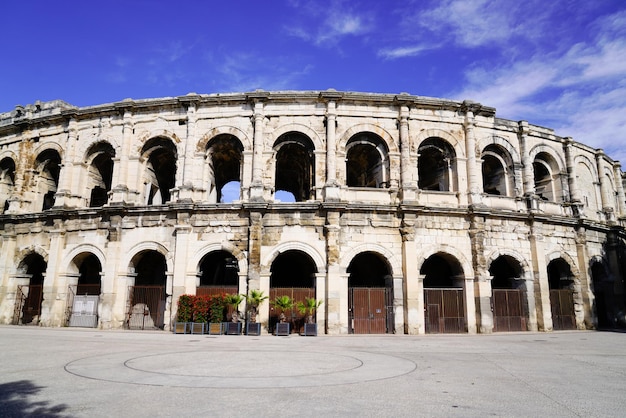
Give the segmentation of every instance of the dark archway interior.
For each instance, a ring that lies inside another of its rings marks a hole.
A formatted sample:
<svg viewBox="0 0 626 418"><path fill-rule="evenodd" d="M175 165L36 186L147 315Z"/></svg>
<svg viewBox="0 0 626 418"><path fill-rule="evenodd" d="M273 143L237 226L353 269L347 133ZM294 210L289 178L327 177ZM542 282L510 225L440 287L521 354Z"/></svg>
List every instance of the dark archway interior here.
<svg viewBox="0 0 626 418"><path fill-rule="evenodd" d="M521 277L522 273L521 265L513 258L509 256L500 256L492 262L489 271L490 275L493 277L491 284L493 289L515 289L519 286L516 285L517 279Z"/></svg>
<svg viewBox="0 0 626 418"><path fill-rule="evenodd" d="M53 150L46 150L39 155L37 159L37 166L41 180L45 183L44 190L40 189L44 194L42 210L46 210L51 208L54 206L55 198L55 194L57 190L61 166L61 158L57 151Z"/></svg>
<svg viewBox="0 0 626 418"><path fill-rule="evenodd" d="M382 163L380 154L374 144L356 144L349 149L347 155L346 169L347 187L384 187L382 173Z"/></svg>
<svg viewBox="0 0 626 418"><path fill-rule="evenodd" d="M483 185L483 189L485 193L493 195L499 195L506 196L505 170L499 159L491 155L485 155L483 158L482 169Z"/></svg>
<svg viewBox="0 0 626 418"><path fill-rule="evenodd" d="M372 252L363 252L354 257L347 270L349 274L349 287L386 287L390 284L387 281L391 274L390 270L385 260L378 255Z"/></svg>
<svg viewBox="0 0 626 418"><path fill-rule="evenodd" d="M90 170L90 175L94 176L94 181L95 185L91 192L90 203L90 207L97 207L102 206L107 203L108 197L108 193L111 189L112 185L113 165L113 158L115 157L115 153L112 147L108 144L103 143L96 146L93 151L99 154L93 159L92 164L93 170Z"/></svg>
<svg viewBox="0 0 626 418"><path fill-rule="evenodd" d="M533 162L534 179L535 187L535 191L538 196L544 200L553 200L553 194L551 188L551 176L549 171L543 163L539 162Z"/></svg>
<svg viewBox="0 0 626 418"><path fill-rule="evenodd" d="M202 258L200 265L200 273L201 271L200 282L200 286L231 286L236 287L239 283L239 278L238 273L239 269L237 259L229 252L222 250L211 252Z"/></svg>
<svg viewBox="0 0 626 418"><path fill-rule="evenodd" d="M93 295L100 295L101 278L100 274L102 270L100 260L94 255L89 253L80 263L78 284L76 293L82 295L86 294Z"/></svg>
<svg viewBox="0 0 626 418"><path fill-rule="evenodd" d="M282 253L276 257L271 266L270 287L285 288L289 287L298 288L315 288L315 276L317 269L314 262L307 254L297 250L290 250Z"/></svg>
<svg viewBox="0 0 626 418"><path fill-rule="evenodd" d="M613 327L613 323L612 319L613 315L609 312L610 308L613 304L613 288L613 282L609 280L606 267L603 263L595 261L591 265L591 272L597 319L599 328Z"/></svg>
<svg viewBox="0 0 626 418"><path fill-rule="evenodd" d="M177 158L176 147L169 139L158 137L150 140L145 144L142 150L142 155L146 152L150 151L148 161L147 168L151 183L151 189L150 189L147 203L150 205L157 202L164 203L170 201L171 197L170 190L175 187L176 175L177 167L176 162ZM160 193L160 199L155 200L155 194Z"/></svg>
<svg viewBox="0 0 626 418"><path fill-rule="evenodd" d="M27 255L22 263L25 268L26 274L31 275L29 285L35 286L38 285L43 285L44 277L45 272L47 268L47 264L43 257L36 253L32 253Z"/></svg>
<svg viewBox="0 0 626 418"><path fill-rule="evenodd" d="M213 176L217 194L217 202L221 202L223 197L223 187L228 183L234 181L241 182L240 178L242 155L242 146L239 140L235 136L224 134L212 139L208 145Z"/></svg>
<svg viewBox="0 0 626 418"><path fill-rule="evenodd" d="M569 289L573 284L573 279L571 269L568 263L564 259L559 258L551 261L547 266L549 286L549 289L553 290L562 289Z"/></svg>
<svg viewBox="0 0 626 418"><path fill-rule="evenodd" d="M0 161L0 213L4 213L9 207L9 198L11 195L15 180L15 162L10 158L5 158Z"/></svg>
<svg viewBox="0 0 626 418"><path fill-rule="evenodd" d="M448 260L443 255L436 254L429 257L423 264L420 270L420 274L425 275L423 284L425 288L434 288L459 287L458 278L462 273L459 266L454 266L453 260Z"/></svg>
<svg viewBox="0 0 626 418"><path fill-rule="evenodd" d="M135 286L165 286L166 282L166 275L167 267L165 257L157 251L149 250L151 251L146 251L137 258L139 258L135 268L135 272L137 275L135 281Z"/></svg>
<svg viewBox="0 0 626 418"><path fill-rule="evenodd" d="M454 156L449 146L442 140L438 138L429 138L420 145L418 152L418 187L423 190L440 191L449 191L449 176L448 167L453 160Z"/></svg>
<svg viewBox="0 0 626 418"><path fill-rule="evenodd" d="M311 189L313 186L312 178L313 160L313 150L310 144L308 138L291 134L279 139L279 143L287 142L280 147L276 157L276 170L275 191L283 190L292 193L296 201L305 201L310 199Z"/></svg>

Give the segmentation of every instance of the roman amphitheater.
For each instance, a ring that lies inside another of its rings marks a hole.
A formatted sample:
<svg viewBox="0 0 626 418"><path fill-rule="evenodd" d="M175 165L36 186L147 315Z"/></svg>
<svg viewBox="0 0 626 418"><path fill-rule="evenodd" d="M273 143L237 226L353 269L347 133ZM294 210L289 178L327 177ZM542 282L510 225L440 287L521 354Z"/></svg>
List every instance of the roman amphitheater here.
<svg viewBox="0 0 626 418"><path fill-rule="evenodd" d="M0 324L171 330L180 296L186 294L241 293L256 289L271 297L287 294L299 299L308 296L324 301L315 317L321 334L374 333L478 333L607 328L623 325L626 225L625 178L619 163L602 152L544 127L498 118L494 108L469 101L462 102L402 94L376 94L334 91L257 91L238 94L193 94L172 98L133 100L80 108L61 101L40 102L0 114ZM277 315L266 301L258 314L265 334L271 332ZM296 325L300 319L295 310L289 320Z"/></svg>

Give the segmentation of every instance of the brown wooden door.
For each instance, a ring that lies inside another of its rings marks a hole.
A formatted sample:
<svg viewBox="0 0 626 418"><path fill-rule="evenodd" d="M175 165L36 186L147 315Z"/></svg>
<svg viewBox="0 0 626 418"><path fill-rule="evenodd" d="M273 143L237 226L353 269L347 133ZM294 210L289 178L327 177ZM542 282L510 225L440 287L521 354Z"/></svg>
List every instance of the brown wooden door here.
<svg viewBox="0 0 626 418"><path fill-rule="evenodd" d="M553 326L553 330L572 330L576 329L576 324L574 308L573 292L568 289L552 289L550 292L550 298L552 314Z"/></svg>
<svg viewBox="0 0 626 418"><path fill-rule="evenodd" d="M460 333L466 331L466 324L464 304L464 296L463 289L449 288L428 288L424 290L426 331L428 333Z"/></svg>
<svg viewBox="0 0 626 418"><path fill-rule="evenodd" d="M383 288L350 288L349 295L350 293L350 308L352 333L359 334L383 334L387 332L388 317L386 299L387 301L387 289Z"/></svg>
<svg viewBox="0 0 626 418"><path fill-rule="evenodd" d="M526 317L523 302L523 297L524 293L518 289L493 289L492 297L493 309L494 332L519 331L526 331Z"/></svg>

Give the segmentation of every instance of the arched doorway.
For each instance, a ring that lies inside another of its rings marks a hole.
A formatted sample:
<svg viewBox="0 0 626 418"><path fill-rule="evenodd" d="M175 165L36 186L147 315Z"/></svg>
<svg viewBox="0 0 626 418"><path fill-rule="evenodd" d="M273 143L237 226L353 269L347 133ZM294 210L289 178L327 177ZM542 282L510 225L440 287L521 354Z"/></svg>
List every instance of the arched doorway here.
<svg viewBox="0 0 626 418"><path fill-rule="evenodd" d="M206 173L208 185L208 199L209 203L231 203L241 198L241 172L243 157L243 146L237 137L227 134L221 134L210 140L206 149L206 158L207 160Z"/></svg>
<svg viewBox="0 0 626 418"><path fill-rule="evenodd" d="M134 266L135 274L135 285L130 287L129 292L129 304L128 325L129 329L163 329L164 325L164 316L166 305L166 295L165 291L167 267L165 257L159 252L152 250L146 250L136 255L131 262Z"/></svg>
<svg viewBox="0 0 626 418"><path fill-rule="evenodd" d="M553 330L572 330L576 329L576 322L574 304L574 281L570 266L564 259L558 258L550 262L547 267L550 294L550 298L553 326Z"/></svg>
<svg viewBox="0 0 626 418"><path fill-rule="evenodd" d="M145 188L144 200L146 205L158 205L166 203L171 200L171 191L175 186L177 167L177 150L175 145L170 139L162 137L149 139L142 148L141 155L145 162L144 176Z"/></svg>
<svg viewBox="0 0 626 418"><path fill-rule="evenodd" d="M47 263L41 255L33 252L27 255L20 264L18 270L23 272L28 276L30 276L28 285L18 285L18 292L16 310L16 314L14 318L14 323L31 324L37 324L40 318L43 296L43 287L44 277L47 267Z"/></svg>
<svg viewBox="0 0 626 418"><path fill-rule="evenodd" d="M73 261L74 266L78 269L78 279L76 285L70 286L69 291L68 305L71 309L68 321L68 326L85 327L96 327L98 323L98 318L97 314L99 299L101 291L101 275L102 269L100 261L93 253L80 253Z"/></svg>
<svg viewBox="0 0 626 418"><path fill-rule="evenodd" d="M272 263L270 279L270 293L269 302L274 301L276 297L283 296L288 296L294 300L294 308L284 313L287 321L291 323L290 328L291 332L299 333L303 327L305 316L295 309L295 305L299 302L304 302L306 298L316 298L315 288L317 268L312 258L307 254L301 251L295 250L288 250L278 255ZM269 331L273 331L281 313L279 309L270 306L269 323Z"/></svg>
<svg viewBox="0 0 626 418"><path fill-rule="evenodd" d="M494 328L494 332L509 331L527 331L528 308L526 298L525 285L522 279L522 268L519 262L511 256L503 255L495 259L491 264L489 272L492 277L491 283L492 287L492 305Z"/></svg>
<svg viewBox="0 0 626 418"><path fill-rule="evenodd" d="M239 271L238 260L229 252L221 250L211 252L204 256L200 262L199 269L199 277L200 279L199 286L196 290L196 294L209 296L214 295L239 293Z"/></svg>
<svg viewBox="0 0 626 418"><path fill-rule="evenodd" d="M304 135L296 132L291 132L281 136L275 143L274 148L276 151L275 188L276 192L275 199L278 200L278 197L283 196L287 193L293 196L293 201L299 202L311 199L311 192L314 186L314 148L310 139Z"/></svg>
<svg viewBox="0 0 626 418"><path fill-rule="evenodd" d="M420 272L423 277L425 319L426 333L459 333L467 331L464 297L464 276L459 261L447 254L439 253L431 256L423 263Z"/></svg>
<svg viewBox="0 0 626 418"><path fill-rule="evenodd" d="M614 283L610 278L607 265L603 261L593 260L590 267L595 303L595 311L597 319L597 329L604 329L611 328L615 326L614 316L612 310L612 306L614 305L613 290Z"/></svg>
<svg viewBox="0 0 626 418"><path fill-rule="evenodd" d="M349 333L360 334L380 334L393 332L393 312L392 275L391 270L386 260L376 253L372 252L363 252L354 257L347 269L349 276L348 281L349 299L348 303L349 313Z"/></svg>

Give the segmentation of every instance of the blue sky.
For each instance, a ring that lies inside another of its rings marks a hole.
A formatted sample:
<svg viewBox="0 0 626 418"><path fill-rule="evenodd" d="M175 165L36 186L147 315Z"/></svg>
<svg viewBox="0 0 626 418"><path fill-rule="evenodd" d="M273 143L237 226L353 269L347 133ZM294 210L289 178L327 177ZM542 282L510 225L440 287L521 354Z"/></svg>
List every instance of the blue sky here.
<svg viewBox="0 0 626 418"><path fill-rule="evenodd" d="M626 3L622 0L524 0L309 1L295 0L185 1L111 0L105 1L33 0L2 2L2 63L0 67L0 112L11 111L15 105L60 99L81 107L123 100L183 95L189 93L219 93L249 91L259 88L267 90L336 90L410 94L459 100L470 99L496 108L498 117L524 121L556 129L556 133L600 149L626 165Z"/></svg>

